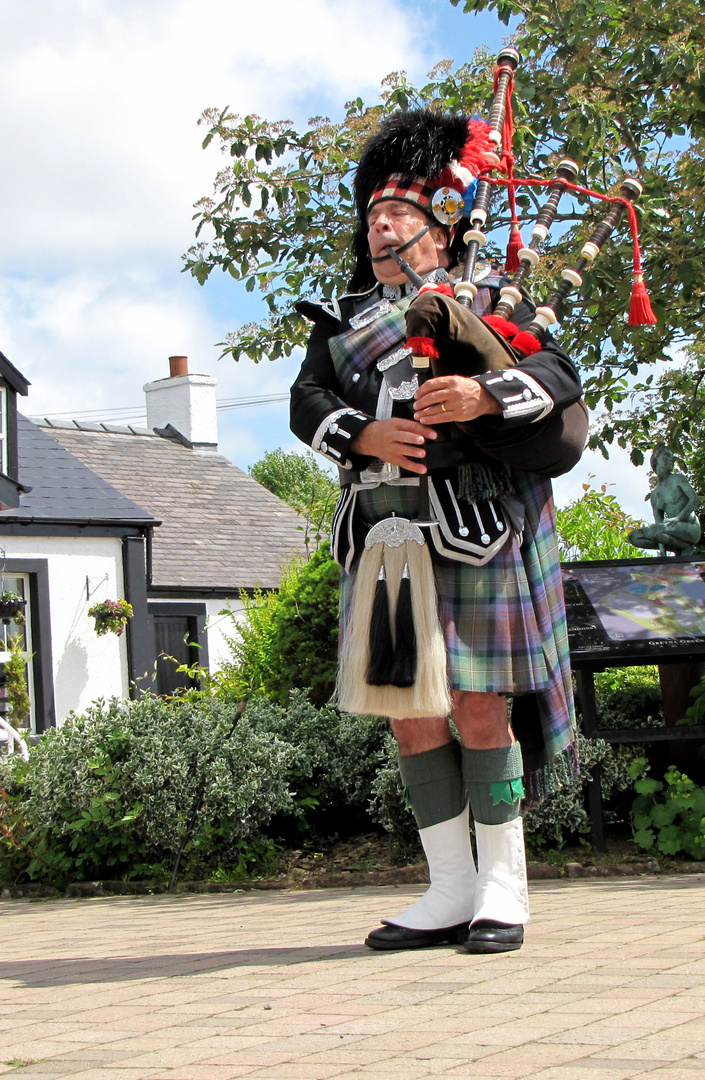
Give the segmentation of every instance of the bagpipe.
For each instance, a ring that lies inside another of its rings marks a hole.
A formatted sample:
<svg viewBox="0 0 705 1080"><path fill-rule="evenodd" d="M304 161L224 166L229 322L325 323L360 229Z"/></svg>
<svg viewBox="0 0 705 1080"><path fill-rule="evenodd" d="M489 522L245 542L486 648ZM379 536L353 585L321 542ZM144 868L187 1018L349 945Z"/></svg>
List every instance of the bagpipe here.
<svg viewBox="0 0 705 1080"><path fill-rule="evenodd" d="M634 266L629 322L634 326L656 323L644 283L634 203L644 189L639 181L630 177L623 179L618 196L604 195L575 183L580 166L570 159L562 159L550 181L534 177L519 180L514 177L512 96L514 73L521 57L511 46L499 52L495 74L495 92L489 123L488 139L496 148L506 179L483 174L478 178L469 215L470 227L465 233L466 255L461 279L453 286L424 283L390 247L388 251L417 287L420 295L407 313L407 344L420 377L452 374L473 376L491 370L507 370L541 349L547 330L557 322L561 303L583 283L582 272L594 261L626 211L632 234ZM474 422L457 426L472 435L477 446L502 463L552 477L568 472L579 460L585 446L588 429L588 412L582 399L563 410L526 427L521 435L492 431ZM530 326L523 330L510 320L516 307L528 297L521 291L527 278L540 262L542 247L557 216L560 199L568 191L611 203L609 210L584 243L575 266L562 270L562 279L546 304L537 308ZM497 184L508 189L511 219L506 269L512 278L500 288L500 300L492 313L479 317L470 310L479 288L475 281L478 254L487 242L486 226L492 189ZM551 192L534 223L528 248L522 244L516 205L516 187L547 187ZM465 208L454 190L447 187L433 197L436 218L451 228L460 220Z"/></svg>
<svg viewBox="0 0 705 1080"><path fill-rule="evenodd" d="M427 162L446 162L448 158L403 141L403 121L389 125L385 139L373 142L358 205L362 222L369 197L416 199L453 236L454 227L468 218L464 266L460 280L425 283L391 244L385 250L419 292L406 311L406 347L418 380L445 375L477 376L496 371L509 380L522 361L540 351L566 297L583 284L582 272L594 261L624 214L628 214L633 244L633 287L629 321L632 325L656 323L644 284L634 202L643 191L638 179L624 178L617 196L601 194L576 184L579 166L569 158L561 161L553 179L514 177L512 91L520 54L510 47L500 51L494 78L494 98L487 128L476 121L466 122L471 135L439 170ZM433 562L446 557L482 566L508 539L512 526L499 497L467 502L446 475L419 476L419 509L415 520L392 515L369 528L355 578L349 615L344 628L337 698L343 710L402 718L446 715L451 707L444 640L438 617ZM512 466L552 478L568 471L581 458L588 432L588 411L581 399L560 410L545 409L547 415L519 426L489 425L477 420L455 425L500 471ZM523 286L540 261L542 247L557 216L560 201L566 191L602 200L610 207L584 244L574 267L565 269L548 302L534 309ZM479 254L486 242L491 193L495 186L507 187L511 218L505 282L499 286L499 300L493 312L480 316L471 309L482 283L476 280ZM519 229L515 190L520 186L549 189L526 248ZM523 330L511 318L525 301L533 315ZM404 173L388 168L394 154L406 153ZM469 185L469 165L477 169ZM438 444L450 437L441 429ZM498 168L505 174L499 178L490 174Z"/></svg>

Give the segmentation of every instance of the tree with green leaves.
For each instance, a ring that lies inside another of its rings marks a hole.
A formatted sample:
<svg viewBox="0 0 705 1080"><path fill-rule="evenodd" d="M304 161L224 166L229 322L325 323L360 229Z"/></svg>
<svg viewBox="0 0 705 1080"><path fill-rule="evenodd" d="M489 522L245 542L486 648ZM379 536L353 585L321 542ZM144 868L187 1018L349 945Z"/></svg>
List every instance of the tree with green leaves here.
<svg viewBox="0 0 705 1080"><path fill-rule="evenodd" d="M556 510L557 530L562 560L605 560L643 557L643 552L627 541L627 534L644 523L633 518L623 510L615 496L607 492L606 483L596 489L589 483L584 483L582 495L564 508Z"/></svg>
<svg viewBox="0 0 705 1080"><path fill-rule="evenodd" d="M304 454L277 449L268 452L248 470L254 479L297 511L302 516L307 548L312 539L317 549L324 536L330 532L332 516L340 489L336 478L319 465L311 451Z"/></svg>
<svg viewBox="0 0 705 1080"><path fill-rule="evenodd" d="M606 249L562 313L561 342L581 368L589 407L605 411L591 442L605 451L614 440L632 447L632 460L640 464L651 443L651 426L662 416L652 364L671 359L674 349L692 339L705 303L700 253L705 235L705 197L702 184L705 144L705 29L698 0L674 0L667 6L636 0L628 7L601 0L449 0L469 13L494 9L502 22L519 16L514 42L524 58L515 78L516 173L550 176L558 160L567 155L581 162L583 183L614 195L624 174L638 175L646 189L639 211L648 282L659 323L654 327L629 327L626 318L630 288L631 243L624 229ZM352 223L351 178L362 145L383 117L396 110L424 105L487 116L492 95L493 55L480 49L473 57L438 63L424 86L412 87L403 72L392 73L383 83L379 101L367 106L360 98L347 103L341 120L315 116L303 132L288 123L211 109L204 113L205 145L216 140L229 161L217 176L213 195L197 204L197 243L186 256L186 266L202 284L216 268L264 295L268 318L233 330L221 347L234 358L275 359L304 344L309 328L292 306L300 295L325 297L344 290L349 274ZM601 211L568 199L558 215L557 239L530 283L537 302L547 296L562 266L569 265ZM524 217L535 217L540 196L530 191L518 197ZM509 218L498 195L493 212L493 225L505 226Z"/></svg>

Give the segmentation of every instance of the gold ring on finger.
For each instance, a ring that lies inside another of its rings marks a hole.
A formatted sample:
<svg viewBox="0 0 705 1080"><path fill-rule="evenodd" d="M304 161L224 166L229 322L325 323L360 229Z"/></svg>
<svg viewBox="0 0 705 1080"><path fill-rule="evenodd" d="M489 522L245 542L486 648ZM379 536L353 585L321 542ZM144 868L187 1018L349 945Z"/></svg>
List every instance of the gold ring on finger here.
<svg viewBox="0 0 705 1080"><path fill-rule="evenodd" d="M447 411L444 403L441 403L441 411L445 413Z"/></svg>

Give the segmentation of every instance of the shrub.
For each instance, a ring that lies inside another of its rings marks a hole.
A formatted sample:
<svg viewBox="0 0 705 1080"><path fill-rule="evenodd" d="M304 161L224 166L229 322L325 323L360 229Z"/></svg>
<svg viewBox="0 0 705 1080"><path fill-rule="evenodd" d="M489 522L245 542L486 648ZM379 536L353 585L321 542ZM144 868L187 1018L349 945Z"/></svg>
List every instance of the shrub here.
<svg viewBox="0 0 705 1080"><path fill-rule="evenodd" d="M144 698L136 702L98 702L83 716L70 715L62 727L44 734L26 764L12 757L1 766L14 817L21 815L34 857L26 868L30 877L55 881L101 877L135 877L166 868L176 852L200 786L206 780L205 799L188 859L193 870L209 862L239 863L243 843L264 837L274 814L293 810L293 801L286 774L295 756L294 748L260 727L256 731L245 714L231 739L224 738L230 728L233 706L214 700L169 704L158 698ZM8 818L8 803L0 805Z"/></svg>
<svg viewBox="0 0 705 1080"><path fill-rule="evenodd" d="M626 534L645 523L634 519L622 509L615 497L607 492L606 483L598 491L588 483L583 485L583 495L563 509L557 509L556 517L560 551L562 560L607 560L621 558L633 558L642 555L642 551L628 542Z"/></svg>
<svg viewBox="0 0 705 1080"><path fill-rule="evenodd" d="M227 637L233 660L222 667L221 676L234 687L265 694L285 705L292 688L308 689L313 703L321 705L330 699L334 689L337 663L339 567L331 558L329 544L325 542L307 563L297 559L283 573L279 593L256 592L252 598L243 594L244 615L235 622L237 633Z"/></svg>
<svg viewBox="0 0 705 1080"><path fill-rule="evenodd" d="M288 781L292 794L299 828L319 834L325 830L349 835L356 825L364 825L376 771L378 756L387 736L387 723L374 718L341 713L332 706L314 707L304 691L294 690L286 708L277 707L263 699L253 699L248 707L248 718L255 731L265 731L292 746L293 754L288 773Z"/></svg>
<svg viewBox="0 0 705 1080"><path fill-rule="evenodd" d="M332 706L318 710L301 691L295 691L286 709L263 697L253 698L230 739L234 704L217 698L189 696L171 701L147 697L135 702L101 702L42 737L26 764L17 758L4 760L0 772L0 830L0 868L7 879L25 871L30 877L60 883L67 880L165 875L170 868L203 781L206 795L183 866L183 875L227 877L273 871L280 835L319 834L325 830L348 834L369 823L366 816L377 760L387 732L383 722L338 713Z"/></svg>
<svg viewBox="0 0 705 1080"><path fill-rule="evenodd" d="M324 543L308 562L298 567L296 578L281 596L274 615L271 663L275 676L270 683L270 689L283 704L292 688L308 688L313 703L321 705L330 699L334 689L337 669L339 593L340 569L330 556L330 544Z"/></svg>
<svg viewBox="0 0 705 1080"><path fill-rule="evenodd" d="M655 727L664 725L663 706L657 667L653 665L609 669L595 675L595 680L598 726L604 729Z"/></svg>
<svg viewBox="0 0 705 1080"><path fill-rule="evenodd" d="M587 835L590 831L590 821L585 805L585 796L588 781L592 779L596 767L600 767L603 798L606 802L633 786L633 774L630 767L640 753L639 747L620 746L612 747L603 740L586 738L578 732L578 751L582 772L556 792L548 796L538 808L527 813L525 819L528 844L536 853L554 847L562 848L571 836ZM604 821L608 823L615 821L615 811L607 805L604 812Z"/></svg>

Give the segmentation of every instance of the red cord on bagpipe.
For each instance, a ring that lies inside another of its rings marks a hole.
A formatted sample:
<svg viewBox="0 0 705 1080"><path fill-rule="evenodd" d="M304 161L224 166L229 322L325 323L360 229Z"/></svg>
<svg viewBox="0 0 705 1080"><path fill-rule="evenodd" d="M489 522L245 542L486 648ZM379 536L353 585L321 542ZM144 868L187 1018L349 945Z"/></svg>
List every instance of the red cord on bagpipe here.
<svg viewBox="0 0 705 1080"><path fill-rule="evenodd" d="M513 154L514 123L512 102L514 81L514 69L508 65L498 65L494 74L494 93L497 94L499 77L502 72L508 72L509 76L506 92L506 106L502 134L501 170L506 174L509 186L508 197L511 216L509 240L506 257L506 270L512 274L519 266L518 253L524 246L520 230L516 200L516 182L514 178L514 170L515 158ZM490 179L483 174L483 178Z"/></svg>
<svg viewBox="0 0 705 1080"><path fill-rule="evenodd" d="M546 180L532 176L520 180L511 175L504 177L495 177L482 173L482 179L496 186L508 187L508 198L512 214L511 229L519 228L516 214L515 191L518 186L550 188L559 185L564 189L612 204L622 204L627 211L632 242L633 260L632 276L633 284L630 304L629 325L653 325L657 323L643 278L643 270L637 214L632 201L620 195L611 196L563 179ZM507 249L506 269L512 273L519 267L518 251L522 246L519 233L519 247L512 252L512 238ZM504 164L504 153L502 159Z"/></svg>

